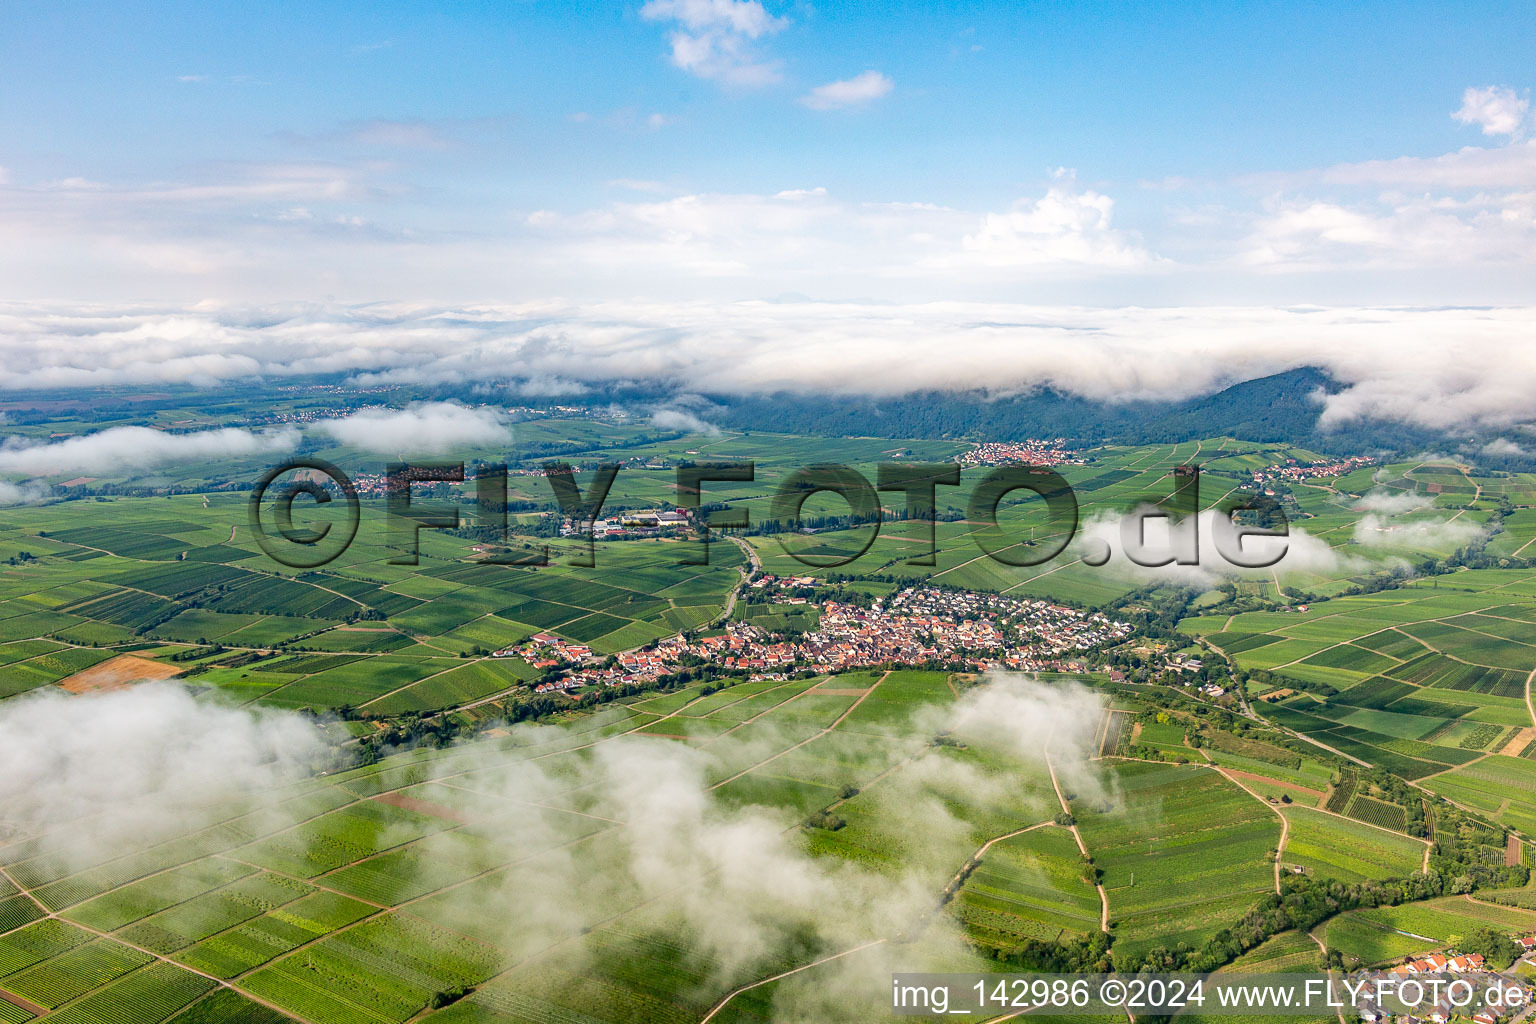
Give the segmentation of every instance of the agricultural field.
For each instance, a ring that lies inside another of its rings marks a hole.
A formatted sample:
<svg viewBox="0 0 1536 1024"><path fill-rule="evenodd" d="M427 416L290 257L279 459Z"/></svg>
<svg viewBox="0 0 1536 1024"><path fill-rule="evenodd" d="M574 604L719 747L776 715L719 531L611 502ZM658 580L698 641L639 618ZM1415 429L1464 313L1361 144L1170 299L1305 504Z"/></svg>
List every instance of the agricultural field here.
<svg viewBox="0 0 1536 1024"><path fill-rule="evenodd" d="M1120 964L1215 937L1275 887L1275 850L1281 867L1342 881L1396 877L1419 869L1426 845L1403 834L1406 810L1343 771L1352 758L1388 769L1493 820L1536 836L1536 759L1521 756L1527 674L1536 662L1536 570L1477 569L1348 597L1362 570L1286 580L1319 597L1305 610L1186 616L1178 648L1269 675L1249 687L1258 716L1326 747L1302 747L1260 721L1243 730L1211 729L1191 714L1142 715L1153 703L1100 671L1090 676L1091 761L1052 764L1091 865L1066 820L1041 751L951 729L978 677L912 668L716 681L626 693L603 708L552 696L537 727L500 720L508 701L529 699L545 668L493 653L547 632L606 656L731 619L774 630L815 630L816 605L734 601L752 552L770 573L822 575L787 552L835 554L860 547L870 527L714 539L708 565L686 564L698 541L652 538L598 543L595 567L578 566L584 544L550 536L544 478L513 475L514 551L550 547L547 567L488 565L475 532L422 530L417 564L401 564L377 500L365 500L357 543L321 570L287 570L259 553L240 493L217 491L146 498L117 495L0 512L0 546L30 555L0 566L0 704L38 690L97 700L159 677L208 708L317 713L332 753L351 751L392 727L447 721L478 737L327 763L325 771L222 808L188 807L189 824L140 847L101 849L86 817L44 835L0 836L0 989L66 1023L350 1024L695 1021L765 1022L785 1007L814 1005L817 979L894 969L1000 970L1005 962L975 952L1098 936L1105 897L1112 957ZM526 436L627 460L609 501L630 508L673 505L672 473L635 467L698 456L755 458L769 444L756 481L713 485L709 499L765 519L776 482L802 461L845 461L868 474L886 457L953 459L965 443L736 435L657 440L576 421L535 421ZM888 522L856 568L850 591L881 599L917 579L1085 606L1144 600L1140 578L1086 567L1072 551L1035 567L978 558L977 528L954 506L936 524L936 565L911 565L920 523ZM1208 466L1206 505L1227 497L1250 470L1310 452L1220 438L1186 444L1102 447L1068 470L1086 518L1165 496L1174 467L1194 458ZM1303 484L1296 500L1310 532L1352 559L1368 557L1347 496ZM1289 932L1244 955L1232 968L1273 972L1315 965L1316 943ZM1395 946L1383 921L1355 913L1325 924L1362 957ZM1002 504L999 521L1018 538L1045 531L1040 503L1018 495ZM1389 477L1453 501L1459 480L1406 465ZM1242 581L1237 594L1299 608L1268 579ZM1241 709L1164 687L1214 717ZM826 963L733 995L739 988L826 958ZM1219 607L1223 592L1191 596L1190 609ZM1159 763L1118 757L1134 746ZM1510 518L1511 544L1530 524ZM1068 690L1069 672L1042 684Z"/></svg>
<svg viewBox="0 0 1536 1024"><path fill-rule="evenodd" d="M123 648L163 640L157 655L189 683L206 685L233 702L287 708L366 707L373 716L435 711L510 691L537 674L518 658L487 660L483 656L544 630L609 654L718 619L744 560L733 544L716 544L709 566L683 566L679 544L654 541L607 545L601 565L587 570L567 564L573 547L557 542L550 566L539 570L477 563L467 539L422 530L418 565L394 566L380 506L365 508L358 538L342 559L318 571L288 570L262 555L250 537L242 497L179 495L158 501L126 498L7 511L9 542L27 545L28 562L0 568L0 699L63 683ZM280 655L307 651L335 653L333 658Z"/></svg>
<svg viewBox="0 0 1536 1024"><path fill-rule="evenodd" d="M1289 823L1288 837L1280 858L1282 869L1299 868L1308 874L1347 881L1404 877L1422 868L1427 843L1323 811L1293 805L1280 808Z"/></svg>
<svg viewBox="0 0 1536 1024"><path fill-rule="evenodd" d="M1425 786L1434 792L1458 803L1481 811L1491 818L1529 836L1536 836L1536 760L1493 755L1425 781Z"/></svg>
<svg viewBox="0 0 1536 1024"><path fill-rule="evenodd" d="M600 866L625 862L631 828L615 816L615 796L592 782L601 765L642 743L684 751L721 811L759 820L843 885L915 884L935 894L969 862L943 913L952 926L1000 946L1098 931L1101 906L1070 831L1050 821L1060 808L1042 763L982 745L931 746L931 733L910 730L955 706L958 686L945 673L898 671L737 684L706 695L698 686L612 708L601 715L464 747L424 750L285 790L280 800L145 851L101 851L84 861L59 857L35 840L0 845L0 866L61 919L20 921L0 937L0 970L12 941L19 986L83 1020L122 999L155 1022L186 1008L191 1020L406 1021L445 991L473 990L440 1012L444 1020L508 1021L580 1012L585 1020L695 1020L743 977L764 977L806 961L792 946L763 951L738 968L686 942L689 902L674 881L655 891ZM1117 950L1198 941L1273 887L1267 852L1279 840L1276 814L1207 767L1104 762L1084 774L1074 769L1066 793L1106 885ZM574 867L597 873L606 891L602 912L525 921L528 896L547 877ZM900 954L952 969L994 969L938 938ZM696 877L719 900L717 874L724 866L705 860ZM779 993L762 992L729 1012L740 1017ZM842 820L836 829L801 823L824 810ZM97 979L78 992L49 978ZM634 813L645 813L644 788L626 797ZM1213 884L1208 863L1219 855L1224 867Z"/></svg>
<svg viewBox="0 0 1536 1024"><path fill-rule="evenodd" d="M1301 973L1319 970L1323 962L1322 951L1309 935L1298 931L1289 931L1273 937L1234 960L1218 973Z"/></svg>
<svg viewBox="0 0 1536 1024"><path fill-rule="evenodd" d="M1059 939L1064 931L1082 934L1099 929L1101 904L1096 889L1084 877L1086 873L1076 843L1066 828L1045 826L993 845L978 868L969 875L952 906L970 931L1006 948L1024 938Z"/></svg>
<svg viewBox="0 0 1536 1024"><path fill-rule="evenodd" d="M827 883L885 886L899 876L933 894L990 839L1039 826L992 845L946 912L954 923L999 937L1042 934L1065 913L1080 932L1098 930L1098 893L1085 882L1069 830L1049 823L1058 806L1042 764L975 745L935 746L913 724L946 714L958 698L949 676L940 672L879 672L733 685L707 695L697 686L583 718L461 747L421 751L277 791L261 806L206 810L206 827L143 850L92 849L87 828L66 828L58 840L28 838L0 843L0 865L22 901L41 900L57 920L16 912L0 935L0 987L72 1020L91 1021L109 1010L154 1023L188 1008L186 1020L365 1022L412 1020L443 992L474 990L442 1015L445 1020L556 1013L566 1004L595 1020L688 1019L699 1015L739 977L795 966L802 952L794 942L736 965L685 940L691 905L673 881L654 891L625 851L647 831L614 815L647 815L644 788L626 797L591 785L609 761L644 751L663 764L672 748L696 769L700 797L787 845L780 853ZM576 896L555 917L528 916L527 897L555 873L574 870L609 888L583 917ZM703 861L695 878L718 898L737 899L727 863ZM827 807L847 823L835 831L799 822ZM980 963L942 942L932 962ZM685 722L716 725L696 733Z"/></svg>
<svg viewBox="0 0 1536 1024"><path fill-rule="evenodd" d="M1325 939L1330 947L1341 950L1350 964L1370 965L1445 946L1455 937L1463 936L1483 926L1506 932L1536 932L1536 912L1486 903L1463 897L1446 897L1420 903L1353 911L1333 919L1326 927Z"/></svg>
<svg viewBox="0 0 1536 1024"><path fill-rule="evenodd" d="M1270 854L1279 843L1279 816L1210 768L1128 762L1115 765L1104 793L1080 793L1070 803L1108 895L1110 918L1116 925L1116 955L1141 953L1155 946L1183 942L1192 946L1220 929L1275 885Z"/></svg>
<svg viewBox="0 0 1536 1024"><path fill-rule="evenodd" d="M1336 598L1299 613L1253 612L1222 620L1218 629L1196 618L1185 623L1245 667L1270 672L1269 692L1288 687L1301 691L1282 698L1261 697L1255 708L1276 725L1308 735L1365 764L1381 767L1410 780L1428 778L1431 789L1444 772L1454 779L1469 765L1510 745L1533 721L1524 699L1527 677L1536 667L1536 627L1528 594L1530 574L1482 569L1366 596ZM1462 804L1497 811L1501 802L1473 796ZM1511 824L1533 834L1517 800ZM1373 820L1364 806L1360 817Z"/></svg>

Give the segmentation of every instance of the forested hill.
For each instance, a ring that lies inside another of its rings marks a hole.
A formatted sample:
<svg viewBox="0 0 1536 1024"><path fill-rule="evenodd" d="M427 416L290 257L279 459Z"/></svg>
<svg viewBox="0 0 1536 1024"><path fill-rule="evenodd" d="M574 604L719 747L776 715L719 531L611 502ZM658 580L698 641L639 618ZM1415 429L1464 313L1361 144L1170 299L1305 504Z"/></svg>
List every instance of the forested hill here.
<svg viewBox="0 0 1536 1024"><path fill-rule="evenodd" d="M1226 435L1261 441L1292 443L1324 451L1382 447L1397 449L1444 440L1438 435L1397 424L1361 423L1330 431L1319 431L1319 392L1335 393L1341 386L1321 370L1301 368L1235 385L1214 394L1179 402L1098 402L1047 389L1011 398L991 399L979 393L927 392L892 398L811 396L784 394L755 398L717 398L723 407L711 417L723 427L807 434L909 437L982 437L1005 440L1032 437L1062 437L1085 442L1156 443Z"/></svg>

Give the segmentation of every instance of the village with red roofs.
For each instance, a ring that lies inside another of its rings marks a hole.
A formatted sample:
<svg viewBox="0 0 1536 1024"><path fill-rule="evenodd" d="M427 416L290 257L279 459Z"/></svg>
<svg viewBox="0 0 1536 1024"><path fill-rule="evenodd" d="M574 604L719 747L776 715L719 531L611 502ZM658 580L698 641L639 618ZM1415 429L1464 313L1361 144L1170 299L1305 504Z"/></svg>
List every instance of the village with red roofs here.
<svg viewBox="0 0 1536 1024"><path fill-rule="evenodd" d="M727 622L722 629L698 635L681 634L608 658L599 657L591 648L548 633L538 633L524 643L496 652L496 656L519 656L541 671L565 670L535 687L540 692L579 690L588 687L648 683L701 660L729 669L745 670L754 678L781 678L798 671L828 673L881 665L957 665L976 671L994 668L1040 671L1083 671L1091 666L1086 654L1126 641L1134 628L1127 622L1041 600L929 586L909 586L864 605L845 600L804 596L827 586L815 578L761 576L746 588L755 601L793 609L803 607L815 613L816 628L802 632L772 631L747 618Z"/></svg>

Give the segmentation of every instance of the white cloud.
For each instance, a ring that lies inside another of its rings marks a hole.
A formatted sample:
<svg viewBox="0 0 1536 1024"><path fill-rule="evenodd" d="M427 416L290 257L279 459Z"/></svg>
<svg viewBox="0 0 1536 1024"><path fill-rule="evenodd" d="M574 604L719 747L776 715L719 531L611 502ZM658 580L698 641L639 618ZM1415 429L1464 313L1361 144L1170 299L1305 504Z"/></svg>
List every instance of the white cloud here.
<svg viewBox="0 0 1536 1024"><path fill-rule="evenodd" d="M1245 183L1270 194L1261 204L1158 209L1186 199L1145 191L1127 197L1060 177L1002 206L959 208L925 201L871 201L810 186L758 193L703 192L551 210L478 209L471 220L443 205L423 206L420 185L400 179L401 168L386 160L203 165L184 180L98 183L70 180L0 187L0 275L16 294L103 297L343 299L369 301L386 294L438 302L562 295L603 300L616 294L685 299L799 293L900 301L989 297L1116 304L1165 302L1170 295L1281 303L1343 301L1422 304L1530 302L1536 248L1536 141L1432 157L1370 162ZM379 121L357 131L379 145L438 145L429 125ZM631 108L601 117L625 132L647 132L658 118L650 109ZM1335 270L1359 271L1364 276L1346 281Z"/></svg>
<svg viewBox="0 0 1536 1024"><path fill-rule="evenodd" d="M1071 264L1109 268L1128 268L1146 265L1153 260L1132 235L1111 228L1114 199L1092 190L1078 192L1056 185L1038 200L1021 200L1006 212L986 214L978 230L964 237L960 251L939 256L933 261L938 264L974 262L995 267L1009 267Z"/></svg>
<svg viewBox="0 0 1536 1024"><path fill-rule="evenodd" d="M801 104L815 110L828 110L861 106L888 95L895 85L890 78L876 70L869 70L849 79L834 81L816 87L800 99Z"/></svg>
<svg viewBox="0 0 1536 1024"><path fill-rule="evenodd" d="M774 996L774 1020L840 1020L853 982L872 981L873 996L858 990L861 1006L888 987L890 970L961 962L966 954L959 927L934 910L934 897L982 841L973 835L991 821L1046 822L1060 810L1044 764L1046 749L1065 787L1086 802L1114 792L1100 762L1090 760L1102 714L1102 696L1076 683L994 674L944 708L932 705L884 728L882 749L915 753L878 777L879 801L904 809L910 823L900 858L884 867L810 854L793 830L800 813L726 798L718 782L798 742L767 727L725 736L705 748L632 735L581 745L557 766L492 742L458 745L451 759L417 760L426 779L452 770L474 788L484 812L472 827L486 866L505 865L490 885L444 890L436 900L434 922L449 929L468 921L519 960L611 920L616 908L644 908L624 919L639 930L664 929L674 952L701 966L694 992L711 998L805 958L806 950L837 951L922 926L922 943L903 944L891 960L815 971L814 995L784 990ZM238 816L260 834L279 833L304 813L287 785L325 756L320 731L298 714L225 708L196 701L170 684L145 684L124 692L74 699L53 692L0 704L0 819L35 846L33 852L80 871ZM577 747L563 727L520 725L511 742L524 750ZM851 740L839 733L818 740L819 753L833 762L868 755L869 735ZM929 741L942 730L987 755L985 771L973 758L951 758ZM608 820L614 826L574 842L569 812L550 809L554 805ZM603 950L573 942L562 953L563 965L578 973Z"/></svg>
<svg viewBox="0 0 1536 1024"><path fill-rule="evenodd" d="M1498 438L1483 445L1480 450L1481 454L1493 456L1521 456L1529 454L1527 450L1517 443L1506 438Z"/></svg>
<svg viewBox="0 0 1536 1024"><path fill-rule="evenodd" d="M672 408L663 408L653 412L649 421L658 428L714 436L720 433L719 428L688 411Z"/></svg>
<svg viewBox="0 0 1536 1024"><path fill-rule="evenodd" d="M1143 566L1130 559L1125 552L1126 517L1115 513L1100 513L1083 522L1071 549L1074 556L1092 558L1100 570L1128 579L1209 588L1227 578L1286 578L1301 575L1334 575L1367 567L1367 563L1338 552L1327 543L1298 526L1291 526L1286 537L1247 536L1240 542L1244 560L1252 562L1265 561L1280 553L1279 560L1269 567L1247 568L1230 563L1216 547L1216 509L1207 509L1194 518L1197 531L1196 564L1182 565L1175 562L1160 566ZM1170 541L1169 520L1164 517L1149 517L1141 527L1145 561L1175 551ZM1189 529L1188 519L1178 529ZM1128 521L1134 531L1135 520Z"/></svg>
<svg viewBox="0 0 1536 1024"><path fill-rule="evenodd" d="M443 454L462 447L492 447L512 440L506 414L501 410L488 407L470 408L455 402L417 403L403 410L379 409L363 410L346 417L318 421L310 426L313 431L328 436L341 444L380 454Z"/></svg>
<svg viewBox="0 0 1536 1024"><path fill-rule="evenodd" d="M1469 87L1464 92L1461 107L1452 115L1455 120L1466 125L1478 124L1484 135L1511 135L1520 131L1529 108L1529 99L1516 94L1513 89L1501 86L1490 86L1481 88Z"/></svg>
<svg viewBox="0 0 1536 1024"><path fill-rule="evenodd" d="M640 267L669 268L675 277L751 280L759 288L766 280L794 281L797 290L826 287L829 273L852 272L867 281L933 282L958 279L1018 283L1021 268L1040 274L1124 271L1162 262L1144 248L1136 234L1113 227L1113 198L1063 181L1001 213L976 213L925 203L853 204L821 188L791 189L768 195L702 193L646 202L618 202L574 215L542 210L529 216L527 226L545 240L547 258L568 265L603 266L618 274Z"/></svg>
<svg viewBox="0 0 1536 1024"><path fill-rule="evenodd" d="M1354 507L1358 511L1378 513L1388 516L1396 516L1428 506L1432 506L1434 500L1432 495L1416 491L1401 491L1388 488L1376 488L1364 495Z"/></svg>
<svg viewBox="0 0 1536 1024"><path fill-rule="evenodd" d="M1434 505L1434 495L1415 491L1399 491L1388 488L1376 488L1364 495L1354 508L1368 513L1355 523L1353 534L1354 543L1365 547L1407 549L1415 552L1446 553L1469 542L1486 531L1476 520L1455 516L1446 517L1428 512Z"/></svg>
<svg viewBox="0 0 1536 1024"><path fill-rule="evenodd" d="M1483 527L1475 521L1464 519L1438 518L1396 519L1372 513L1365 516L1354 525L1353 541L1360 546L1409 549L1415 552L1447 553L1468 543L1485 532Z"/></svg>
<svg viewBox="0 0 1536 1024"><path fill-rule="evenodd" d="M50 443L13 439L0 446L0 471L38 477L68 474L121 475L124 470L146 471L177 463L238 458L293 449L301 437L295 428L283 428L257 432L234 427L175 434L144 427L119 427ZM461 447L488 447L506 443L512 438L507 413L490 407L470 408L455 402L417 403L404 409L365 409L349 416L315 421L305 430L328 437L341 444L378 454L442 454ZM19 490L12 502L0 486L0 504L37 499L36 491Z"/></svg>
<svg viewBox="0 0 1536 1024"><path fill-rule="evenodd" d="M125 691L73 698L51 689L8 701L0 709L0 776L8 781L0 790L0 820L26 830L63 829L46 843L70 863L84 865L119 856L241 814L276 786L301 778L325 748L324 737L300 715L274 712L262 713L198 702L174 684L144 683Z"/></svg>
<svg viewBox="0 0 1536 1024"><path fill-rule="evenodd" d="M124 470L144 471L175 463L245 457L290 449L298 442L298 432L287 428L256 433L236 427L176 434L139 426L116 427L51 443L39 443L13 438L0 447L0 472L42 477L70 474L121 475Z"/></svg>
<svg viewBox="0 0 1536 1024"><path fill-rule="evenodd" d="M703 78L720 80L734 85L755 86L774 83L781 78L778 62L763 59L753 45L753 41L780 31L789 23L787 19L770 15L758 0L648 0L639 13L647 20L677 22L681 27L670 36L674 66Z"/></svg>
<svg viewBox="0 0 1536 1024"><path fill-rule="evenodd" d="M0 506L9 506L25 504L32 504L45 500L51 496L51 489L45 485L34 481L28 481L18 484L0 480Z"/></svg>

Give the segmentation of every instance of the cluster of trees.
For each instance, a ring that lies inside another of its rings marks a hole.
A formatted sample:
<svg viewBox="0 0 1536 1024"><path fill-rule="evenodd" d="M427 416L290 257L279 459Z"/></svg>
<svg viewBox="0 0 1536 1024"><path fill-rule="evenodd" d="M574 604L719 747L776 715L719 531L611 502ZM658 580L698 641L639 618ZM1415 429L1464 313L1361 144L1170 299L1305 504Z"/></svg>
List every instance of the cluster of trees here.
<svg viewBox="0 0 1536 1024"><path fill-rule="evenodd" d="M1492 539L1504 530L1503 521L1514 510L1506 495L1498 495L1499 506L1486 520L1484 530L1465 546L1457 550L1444 563L1447 572L1459 567L1474 568L1497 568L1526 567L1530 564L1528 560L1509 556L1496 556L1488 553L1487 546Z"/></svg>
<svg viewBox="0 0 1536 1024"><path fill-rule="evenodd" d="M1102 932L1094 931L1089 934L1056 941L1027 938L1017 945L1008 948L988 946L973 939L972 946L976 951L989 956L1020 971L1043 973L1106 973L1113 969L1109 936Z"/></svg>
<svg viewBox="0 0 1536 1024"><path fill-rule="evenodd" d="M1307 931L1328 918L1342 912L1366 907L1387 906L1439 896L1448 891L1446 877L1433 870L1427 874L1415 874L1402 879L1348 883L1302 876L1284 876L1280 893L1267 894L1234 925L1221 931L1200 946L1156 947L1132 963L1115 962L1118 970L1169 972L1184 971L1203 973L1218 968L1279 933L1293 929Z"/></svg>
<svg viewBox="0 0 1536 1024"><path fill-rule="evenodd" d="M1430 862L1431 868L1445 876L1452 892L1459 894L1485 888L1511 888L1525 886L1530 878L1530 868L1524 865L1504 865L1507 834L1503 828L1484 822L1441 799L1433 804L1433 845Z"/></svg>
<svg viewBox="0 0 1536 1024"><path fill-rule="evenodd" d="M431 1009L440 1009L454 1004L476 990L471 986L457 986L450 989L436 992L431 998L429 1005Z"/></svg>
<svg viewBox="0 0 1536 1024"><path fill-rule="evenodd" d="M808 816L804 821L805 827L836 831L846 826L846 820L829 810L820 810Z"/></svg>
<svg viewBox="0 0 1536 1024"><path fill-rule="evenodd" d="M1476 954L1484 957L1486 967L1498 971L1506 970L1523 954L1523 948L1507 935L1488 927L1482 927L1455 941L1455 946L1462 954Z"/></svg>
<svg viewBox="0 0 1536 1024"><path fill-rule="evenodd" d="M382 757L400 750L419 747L438 748L447 746L478 731L482 727L448 716L426 717L414 712L397 718L379 732L360 738L357 749L356 765L374 764Z"/></svg>
<svg viewBox="0 0 1536 1024"><path fill-rule="evenodd" d="M1261 669L1251 669L1245 673L1244 678L1258 683L1308 692L1325 697L1336 696L1340 691L1326 682L1299 679L1282 673L1274 673Z"/></svg>

